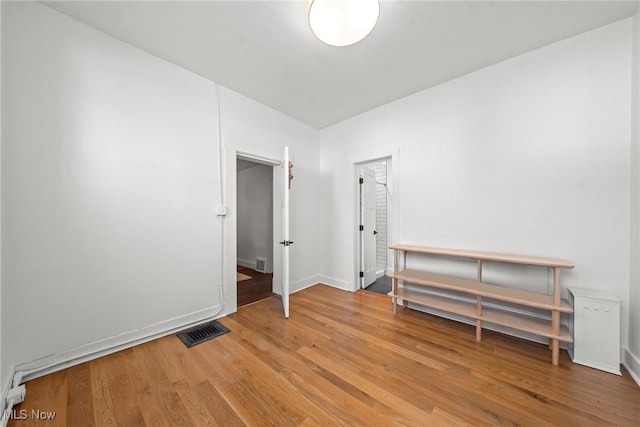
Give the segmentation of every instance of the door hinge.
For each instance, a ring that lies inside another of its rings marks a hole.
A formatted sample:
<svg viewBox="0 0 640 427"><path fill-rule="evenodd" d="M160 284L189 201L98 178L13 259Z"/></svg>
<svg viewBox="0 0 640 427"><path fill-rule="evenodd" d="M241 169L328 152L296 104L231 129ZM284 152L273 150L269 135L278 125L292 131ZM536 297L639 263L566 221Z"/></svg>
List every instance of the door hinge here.
<svg viewBox="0 0 640 427"><path fill-rule="evenodd" d="M362 278L364 277L364 272L360 271L359 273L359 277Z"/></svg>
<svg viewBox="0 0 640 427"><path fill-rule="evenodd" d="M362 184L364 183L364 178L360 177L359 179L359 183Z"/></svg>
<svg viewBox="0 0 640 427"><path fill-rule="evenodd" d="M359 228L360 231L364 231L364 226L362 225L360 225Z"/></svg>

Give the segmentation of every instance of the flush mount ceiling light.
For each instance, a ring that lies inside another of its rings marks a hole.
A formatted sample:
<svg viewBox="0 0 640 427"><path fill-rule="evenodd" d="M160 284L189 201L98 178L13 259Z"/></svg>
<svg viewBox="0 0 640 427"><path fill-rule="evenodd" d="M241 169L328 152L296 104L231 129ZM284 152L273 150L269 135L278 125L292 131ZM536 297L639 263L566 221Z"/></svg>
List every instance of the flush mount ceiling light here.
<svg viewBox="0 0 640 427"><path fill-rule="evenodd" d="M349 46L362 40L370 33L376 24L379 16L379 0L308 0L308 18L310 27L314 35L323 42L332 46Z"/></svg>

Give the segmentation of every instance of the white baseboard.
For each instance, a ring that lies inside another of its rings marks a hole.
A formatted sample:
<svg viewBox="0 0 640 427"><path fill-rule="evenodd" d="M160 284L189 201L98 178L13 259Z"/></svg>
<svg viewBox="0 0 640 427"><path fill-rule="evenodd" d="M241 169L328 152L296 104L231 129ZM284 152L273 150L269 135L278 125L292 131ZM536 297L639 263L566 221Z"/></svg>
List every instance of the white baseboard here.
<svg viewBox="0 0 640 427"><path fill-rule="evenodd" d="M347 291L352 291L352 290L348 282L338 279L322 275L318 276L318 282L322 283L335 288Z"/></svg>
<svg viewBox="0 0 640 427"><path fill-rule="evenodd" d="M319 275L314 275L303 279L295 281L292 285L292 289L291 293L295 293L307 288L308 288L317 284L321 281Z"/></svg>
<svg viewBox="0 0 640 427"><path fill-rule="evenodd" d="M221 317L228 314L220 310L220 306L214 306L139 329L101 340L26 363L19 364L15 368L15 372L22 375L23 382L55 372L110 354L172 334L206 321Z"/></svg>
<svg viewBox="0 0 640 427"><path fill-rule="evenodd" d="M6 398L8 393L12 386L13 380L13 378L15 374L15 367L13 366L11 367L10 367L6 377L2 385L1 393L2 393L0 397L1 401L4 402L2 409L6 409Z"/></svg>
<svg viewBox="0 0 640 427"><path fill-rule="evenodd" d="M243 259L238 258L237 261L237 265L255 270L256 266L256 261L251 261Z"/></svg>
<svg viewBox="0 0 640 427"><path fill-rule="evenodd" d="M247 260L238 258L237 261L237 265L255 270L256 270L257 264L256 260L252 261ZM267 260L265 263L265 273L272 273L273 271L273 267L272 262L271 262Z"/></svg>
<svg viewBox="0 0 640 427"><path fill-rule="evenodd" d="M13 384L13 380L15 373L15 367L11 366L3 383L2 386L0 398L2 403L1 407L2 413L0 416L0 427L5 427L9 420L9 418L6 411L12 410L12 407L8 407L7 396Z"/></svg>
<svg viewBox="0 0 640 427"><path fill-rule="evenodd" d="M628 348L624 348L624 353L623 364L629 373L636 383L640 386L640 357L634 355Z"/></svg>

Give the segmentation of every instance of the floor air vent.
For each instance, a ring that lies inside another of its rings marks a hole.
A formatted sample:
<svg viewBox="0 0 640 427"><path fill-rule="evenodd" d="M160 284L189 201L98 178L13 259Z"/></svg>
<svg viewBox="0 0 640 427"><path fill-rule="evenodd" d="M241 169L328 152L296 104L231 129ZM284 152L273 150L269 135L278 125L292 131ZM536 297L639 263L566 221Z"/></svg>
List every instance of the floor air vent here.
<svg viewBox="0 0 640 427"><path fill-rule="evenodd" d="M266 260L265 258L257 257L256 262L256 266L255 271L261 272L262 273L266 273Z"/></svg>
<svg viewBox="0 0 640 427"><path fill-rule="evenodd" d="M229 329L223 326L216 321L212 321L207 323L206 323L177 334L177 335L187 347L191 347L223 334L229 332Z"/></svg>

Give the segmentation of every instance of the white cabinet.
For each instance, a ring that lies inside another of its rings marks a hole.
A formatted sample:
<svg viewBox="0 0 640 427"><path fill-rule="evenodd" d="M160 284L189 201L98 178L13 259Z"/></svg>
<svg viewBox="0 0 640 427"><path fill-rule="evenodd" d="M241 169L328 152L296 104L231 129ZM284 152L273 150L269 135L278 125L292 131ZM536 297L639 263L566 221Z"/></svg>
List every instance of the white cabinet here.
<svg viewBox="0 0 640 427"><path fill-rule="evenodd" d="M593 290L577 288L570 288L569 293L574 309L574 316L570 326L573 333L573 342L568 350L573 362L616 374L621 376L620 367L620 300L614 296L603 292Z"/></svg>

